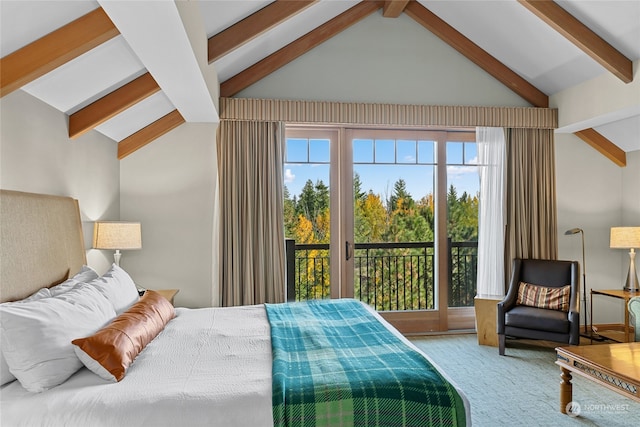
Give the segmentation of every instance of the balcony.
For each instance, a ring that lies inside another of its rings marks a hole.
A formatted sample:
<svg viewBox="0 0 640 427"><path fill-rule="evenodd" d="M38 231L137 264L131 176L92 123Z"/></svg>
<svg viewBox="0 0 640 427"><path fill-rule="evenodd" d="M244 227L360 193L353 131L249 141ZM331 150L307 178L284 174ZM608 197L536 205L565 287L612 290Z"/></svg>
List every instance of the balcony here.
<svg viewBox="0 0 640 427"><path fill-rule="evenodd" d="M405 242L403 243L356 243L354 250L354 297L370 305L379 311L425 310L435 308L434 242ZM330 297L329 269L329 244L296 244L294 240L286 239L287 276L287 301L300 301ZM472 307L476 293L477 259L477 242L449 242L448 259L448 285L449 307Z"/></svg>

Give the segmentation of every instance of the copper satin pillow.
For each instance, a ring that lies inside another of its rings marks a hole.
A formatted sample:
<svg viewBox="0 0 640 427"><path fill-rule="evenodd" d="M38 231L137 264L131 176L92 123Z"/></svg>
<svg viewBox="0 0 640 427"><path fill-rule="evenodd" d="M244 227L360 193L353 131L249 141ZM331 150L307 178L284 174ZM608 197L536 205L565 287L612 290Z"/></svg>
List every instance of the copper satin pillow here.
<svg viewBox="0 0 640 427"><path fill-rule="evenodd" d="M146 345L150 342L163 330L165 326L175 315L174 308L168 300L156 292L149 290L132 306L125 312L118 316L109 324L91 336L73 340L74 349L76 354L86 367L104 379L115 382L119 381L123 378L129 366Z"/></svg>

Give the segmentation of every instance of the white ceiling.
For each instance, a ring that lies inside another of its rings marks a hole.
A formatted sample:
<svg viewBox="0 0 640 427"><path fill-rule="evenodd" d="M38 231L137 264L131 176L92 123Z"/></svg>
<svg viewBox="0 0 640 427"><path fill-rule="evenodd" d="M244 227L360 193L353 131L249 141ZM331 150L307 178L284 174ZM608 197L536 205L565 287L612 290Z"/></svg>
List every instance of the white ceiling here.
<svg viewBox="0 0 640 427"><path fill-rule="evenodd" d="M96 129L117 142L177 108L187 121L216 122L218 118L197 63L199 59L190 44L174 3L166 0L128 2L105 0L55 1L22 1L0 0L0 52L3 57L102 5L122 34L23 87L25 91L67 114L72 113L148 71L163 90L116 116ZM607 72L604 68L514 0L419 0L423 5L546 94L551 95ZM358 3L353 0L323 0L213 63L220 83ZM640 60L640 0L556 0L560 5L632 61ZM267 5L271 1L237 0L199 0L200 12L206 38L211 36ZM626 152L640 150L640 112L632 111L626 115L614 117L594 128Z"/></svg>

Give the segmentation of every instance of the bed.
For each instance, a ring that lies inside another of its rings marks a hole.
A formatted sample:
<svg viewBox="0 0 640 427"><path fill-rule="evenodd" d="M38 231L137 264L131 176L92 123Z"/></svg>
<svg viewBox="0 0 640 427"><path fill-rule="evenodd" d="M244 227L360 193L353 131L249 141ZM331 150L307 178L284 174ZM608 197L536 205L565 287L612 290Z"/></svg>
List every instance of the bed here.
<svg viewBox="0 0 640 427"><path fill-rule="evenodd" d="M18 340L7 312L25 313L28 307L55 302L70 307L80 306L72 292L78 292L78 301L99 289L114 293L113 287L100 287L101 281L109 280L110 271L98 278L82 279L87 270L78 204L75 199L0 190L1 228L1 280L2 350L10 371L18 373L19 380L9 381L0 389L0 424L10 426L121 426L176 425L205 426L344 425L471 425L470 406L462 391L422 353L372 309L356 300L323 301L204 309L174 308L149 292L134 304L116 305L119 294L112 299L90 337L73 339L75 353L84 362L60 383L37 392L27 391L19 357L12 346L28 348L28 339ZM113 325L135 318L137 307L153 307L154 316L165 318L154 335L133 356L124 370L116 372L82 346L108 329L122 331ZM29 305L23 300L36 292L46 292L48 296ZM43 328L55 328L62 320L46 319ZM70 282L74 287L54 295L57 288ZM41 345L42 337L33 344Z"/></svg>

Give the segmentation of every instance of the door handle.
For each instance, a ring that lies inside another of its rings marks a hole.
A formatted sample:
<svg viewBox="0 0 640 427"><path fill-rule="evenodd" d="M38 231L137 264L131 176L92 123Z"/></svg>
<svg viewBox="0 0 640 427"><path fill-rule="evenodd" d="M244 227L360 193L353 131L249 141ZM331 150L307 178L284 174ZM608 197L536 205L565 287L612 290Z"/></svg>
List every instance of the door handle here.
<svg viewBox="0 0 640 427"><path fill-rule="evenodd" d="M345 247L346 261L347 261L351 258L352 254L350 253L351 245L348 241L345 241Z"/></svg>

